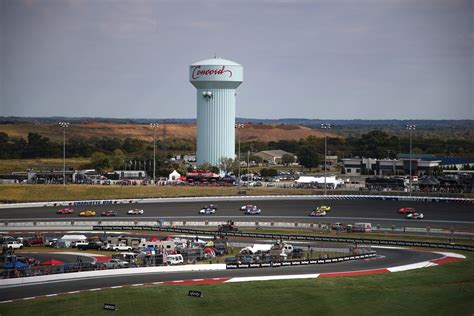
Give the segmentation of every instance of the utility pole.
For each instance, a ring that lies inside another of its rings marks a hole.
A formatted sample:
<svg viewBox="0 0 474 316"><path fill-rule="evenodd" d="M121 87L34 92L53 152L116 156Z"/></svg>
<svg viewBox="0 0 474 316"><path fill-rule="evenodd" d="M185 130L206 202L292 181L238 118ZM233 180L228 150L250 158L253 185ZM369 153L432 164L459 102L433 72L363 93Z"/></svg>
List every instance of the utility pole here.
<svg viewBox="0 0 474 316"><path fill-rule="evenodd" d="M410 159L409 166L409 186L410 196L412 196L412 132L416 129L416 125L406 125L406 128L409 132L409 144L410 148L409 159Z"/></svg>
<svg viewBox="0 0 474 316"><path fill-rule="evenodd" d="M156 131L155 131L157 127L161 124L157 123L150 123L150 127L152 128L153 132L153 185L156 186Z"/></svg>
<svg viewBox="0 0 474 316"><path fill-rule="evenodd" d="M238 188L240 192L241 173L240 159L241 157L241 141L239 128L240 130L246 126L243 124L235 124L235 128L238 135Z"/></svg>
<svg viewBox="0 0 474 316"><path fill-rule="evenodd" d="M327 130L331 128L331 124L321 124L321 129L324 129L325 133L325 144L324 163L324 194L326 197L327 193L327 184L326 173L327 163L326 158L327 160Z"/></svg>
<svg viewBox="0 0 474 316"><path fill-rule="evenodd" d="M63 185L67 184L66 183L66 172L65 155L66 157L65 150L65 137L66 129L69 125L71 123L67 122L59 122L59 125L62 129L63 127Z"/></svg>

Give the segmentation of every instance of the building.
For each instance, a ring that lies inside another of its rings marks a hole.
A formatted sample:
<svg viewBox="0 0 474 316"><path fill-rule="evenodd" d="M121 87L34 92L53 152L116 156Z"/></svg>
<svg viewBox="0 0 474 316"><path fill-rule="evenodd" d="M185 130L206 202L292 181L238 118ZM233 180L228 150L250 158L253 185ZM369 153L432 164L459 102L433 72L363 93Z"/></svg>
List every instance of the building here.
<svg viewBox="0 0 474 316"><path fill-rule="evenodd" d="M347 175L355 175L368 174L384 176L385 175L408 175L410 172L410 159L383 159L361 158L349 158L347 159L342 159L343 171ZM411 171L413 176L425 175L426 174L431 174L435 168L439 167L441 160L436 160L428 161L415 158L411 160Z"/></svg>
<svg viewBox="0 0 474 316"><path fill-rule="evenodd" d="M290 153L283 150L270 150L266 151L261 151L256 153L255 156L261 157L263 161L264 161L276 163L281 163L282 157L287 154L293 156L296 160L296 156Z"/></svg>
<svg viewBox="0 0 474 316"><path fill-rule="evenodd" d="M217 167L222 158L235 158L235 102L236 90L243 81L243 67L235 62L229 60L216 58L201 61L190 65L189 74L189 80L197 90L197 164L201 165L205 163L209 163Z"/></svg>

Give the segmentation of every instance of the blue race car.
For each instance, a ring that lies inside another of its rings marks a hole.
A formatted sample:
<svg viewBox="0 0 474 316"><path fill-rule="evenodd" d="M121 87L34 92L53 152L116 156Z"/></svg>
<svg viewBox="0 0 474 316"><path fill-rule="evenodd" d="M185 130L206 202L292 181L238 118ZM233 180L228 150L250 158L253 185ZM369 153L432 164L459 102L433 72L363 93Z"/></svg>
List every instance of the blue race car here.
<svg viewBox="0 0 474 316"><path fill-rule="evenodd" d="M245 209L244 210L244 214L249 215L257 215L261 214L261 209L254 205L247 205Z"/></svg>

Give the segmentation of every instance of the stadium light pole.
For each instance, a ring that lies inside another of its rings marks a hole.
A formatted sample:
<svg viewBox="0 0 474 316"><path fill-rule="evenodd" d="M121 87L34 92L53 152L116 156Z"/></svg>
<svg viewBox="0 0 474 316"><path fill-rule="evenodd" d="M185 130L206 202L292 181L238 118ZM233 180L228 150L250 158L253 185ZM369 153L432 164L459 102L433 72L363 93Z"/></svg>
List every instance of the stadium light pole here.
<svg viewBox="0 0 474 316"><path fill-rule="evenodd" d="M238 136L238 188L240 192L241 173L240 159L241 157L241 141L239 128L240 130L246 126L243 124L235 124L235 128L237 132Z"/></svg>
<svg viewBox="0 0 474 316"><path fill-rule="evenodd" d="M416 125L406 125L406 128L409 132L409 144L410 148L409 159L410 159L409 166L409 184L410 196L412 196L412 132L416 129Z"/></svg>
<svg viewBox="0 0 474 316"><path fill-rule="evenodd" d="M156 128L161 124L157 123L150 123L150 127L152 128L153 132L153 185L156 186Z"/></svg>
<svg viewBox="0 0 474 316"><path fill-rule="evenodd" d="M327 161L326 163L327 151L327 130L331 128L331 124L321 124L321 129L324 129L325 133L325 145L324 164L324 194L326 197L327 193L327 186L326 171Z"/></svg>
<svg viewBox="0 0 474 316"><path fill-rule="evenodd" d="M61 128L63 128L63 185L67 184L66 183L66 178L65 173L66 175L66 171L65 156L66 158L65 149L65 137L66 129L69 125L71 123L67 122L60 122L58 123Z"/></svg>

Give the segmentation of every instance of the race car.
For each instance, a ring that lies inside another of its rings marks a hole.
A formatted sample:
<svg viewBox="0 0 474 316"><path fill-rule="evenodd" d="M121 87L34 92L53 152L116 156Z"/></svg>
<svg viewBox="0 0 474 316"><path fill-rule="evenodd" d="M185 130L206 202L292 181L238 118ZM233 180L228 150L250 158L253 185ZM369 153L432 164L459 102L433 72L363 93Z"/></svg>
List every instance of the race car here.
<svg viewBox="0 0 474 316"><path fill-rule="evenodd" d="M254 205L250 205L244 210L244 214L249 215L259 215L261 213L261 209Z"/></svg>
<svg viewBox="0 0 474 316"><path fill-rule="evenodd" d="M415 208L407 207L402 207L404 208L400 208L398 212L401 214L406 214L415 213L417 212Z"/></svg>
<svg viewBox="0 0 474 316"><path fill-rule="evenodd" d="M323 206L318 206L315 210L315 211L324 212L329 212L331 211L331 207L330 206L322 205Z"/></svg>
<svg viewBox="0 0 474 316"><path fill-rule="evenodd" d="M311 216L318 216L316 217L322 216L326 216L327 212L326 214L326 211L322 211L318 209L320 208L318 208L314 210L308 215Z"/></svg>
<svg viewBox="0 0 474 316"><path fill-rule="evenodd" d="M96 212L95 211L87 210L86 211L80 212L79 216L89 217L96 216Z"/></svg>
<svg viewBox="0 0 474 316"><path fill-rule="evenodd" d="M65 208L63 209L58 210L57 209L56 214L73 214L74 210L69 208Z"/></svg>
<svg viewBox="0 0 474 316"><path fill-rule="evenodd" d="M218 207L216 206L218 205L210 204L203 207L204 208L211 208L217 210Z"/></svg>
<svg viewBox="0 0 474 316"><path fill-rule="evenodd" d="M126 213L129 215L142 215L144 214L144 210L142 209L134 209L130 210Z"/></svg>
<svg viewBox="0 0 474 316"><path fill-rule="evenodd" d="M216 210L216 208L210 206L206 206L202 208L199 212L199 214L203 214L207 215L211 214L215 214Z"/></svg>
<svg viewBox="0 0 474 316"><path fill-rule="evenodd" d="M414 212L416 213L411 213L407 214L406 218L409 219L423 219L424 216L423 213L418 213Z"/></svg>
<svg viewBox="0 0 474 316"><path fill-rule="evenodd" d="M239 210L244 211L248 209L255 208L257 207L254 205L248 204L250 205L244 205L239 208L241 209Z"/></svg>
<svg viewBox="0 0 474 316"><path fill-rule="evenodd" d="M117 212L113 210L108 210L103 212L102 211L101 216L107 216L105 217L113 216L117 216Z"/></svg>

